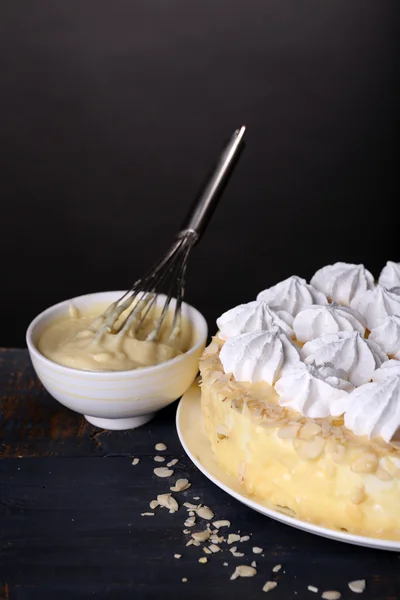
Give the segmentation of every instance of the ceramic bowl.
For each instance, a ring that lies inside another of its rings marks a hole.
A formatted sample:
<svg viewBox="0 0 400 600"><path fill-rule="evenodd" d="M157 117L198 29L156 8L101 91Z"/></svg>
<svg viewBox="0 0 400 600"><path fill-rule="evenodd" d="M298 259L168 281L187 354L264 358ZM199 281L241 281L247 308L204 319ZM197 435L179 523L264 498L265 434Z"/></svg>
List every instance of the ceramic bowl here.
<svg viewBox="0 0 400 600"><path fill-rule="evenodd" d="M193 326L193 344L187 352L163 363L128 371L94 371L80 370L60 365L45 357L37 348L37 344L43 331L54 321L68 315L71 304L81 309L100 304L108 305L119 298L123 292L116 291L96 293L77 297L52 306L37 316L29 325L26 336L27 345L33 365L38 377L48 392L63 405L74 411L83 414L88 421L97 427L113 430L129 429L138 427L149 421L155 413L181 396L189 387L198 373L198 361L204 349L207 337L207 323L200 312L185 302L182 306L182 314ZM157 302L162 304L165 296L160 295ZM174 310L174 299L170 308Z"/></svg>

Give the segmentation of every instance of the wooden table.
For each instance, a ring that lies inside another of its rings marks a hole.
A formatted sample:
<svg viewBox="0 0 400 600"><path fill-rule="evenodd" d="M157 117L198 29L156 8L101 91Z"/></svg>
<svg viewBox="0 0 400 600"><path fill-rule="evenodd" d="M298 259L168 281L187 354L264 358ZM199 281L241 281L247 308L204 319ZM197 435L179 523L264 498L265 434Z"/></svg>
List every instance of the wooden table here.
<svg viewBox="0 0 400 600"><path fill-rule="evenodd" d="M0 350L0 600L8 600L159 599L164 598L200 600L258 598L296 600L320 598L323 590L339 590L343 599L364 599L393 600L400 597L400 555L362 548L320 538L266 518L248 509L225 494L204 477L184 454L176 434L174 421L176 404L163 411L151 422L138 430L123 432L110 432L97 429L80 416L64 408L46 393L36 379L26 350ZM179 458L174 475L188 478L193 486L184 493L176 494L180 501L191 501L195 495L214 510L216 517L230 520L233 528L251 536L251 541L237 544L245 553L244 558L234 558L228 550L209 556L207 564L199 564L198 558L205 555L201 548L185 546L188 536L183 533L186 512L182 508L172 515L165 509L156 509L156 516L146 517L140 514L149 511L149 501L168 490L170 483L153 475L155 454L165 454L168 459ZM249 564L254 559L257 563L256 577L230 581L230 576L238 564ZM368 586L362 595L352 594L347 585L349 581L366 578ZM267 580L277 580L279 585L265 596L261 588ZM157 442L164 442L168 448L165 453L157 453L154 448ZM252 555L251 546L263 547L263 555ZM319 594L306 590L309 584L319 588ZM279 573L271 573L277 563L283 565ZM132 465L133 456L141 459L137 466Z"/></svg>

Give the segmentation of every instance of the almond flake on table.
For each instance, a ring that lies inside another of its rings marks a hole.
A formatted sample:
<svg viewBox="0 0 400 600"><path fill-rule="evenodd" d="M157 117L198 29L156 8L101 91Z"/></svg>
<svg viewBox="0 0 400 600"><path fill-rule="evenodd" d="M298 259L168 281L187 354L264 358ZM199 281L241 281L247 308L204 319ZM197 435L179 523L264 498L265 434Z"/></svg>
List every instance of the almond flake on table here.
<svg viewBox="0 0 400 600"><path fill-rule="evenodd" d="M254 568L258 567L257 566L257 564L255 560L251 562L251 566Z"/></svg>
<svg viewBox="0 0 400 600"><path fill-rule="evenodd" d="M223 565L225 567L229 565L229 563L228 562L224 562Z"/></svg>
<svg viewBox="0 0 400 600"><path fill-rule="evenodd" d="M215 544L219 544L224 542L225 540L225 538L223 536L219 536L215 534L212 533L211 538L211 542Z"/></svg>
<svg viewBox="0 0 400 600"><path fill-rule="evenodd" d="M240 541L240 535L236 534L229 534L228 537L227 543L230 544Z"/></svg>
<svg viewBox="0 0 400 600"><path fill-rule="evenodd" d="M222 527L230 527L231 525L230 521L226 520L219 520L213 522L213 526L217 529L221 528Z"/></svg>
<svg viewBox="0 0 400 600"><path fill-rule="evenodd" d="M209 550L213 553L216 553L220 551L220 547L219 546L215 544L212 544L208 546Z"/></svg>
<svg viewBox="0 0 400 600"><path fill-rule="evenodd" d="M159 506L159 502L156 500L152 500L149 505L152 510L158 507Z"/></svg>
<svg viewBox="0 0 400 600"><path fill-rule="evenodd" d="M178 459L173 459L167 463L167 467L171 467L176 465L178 463Z"/></svg>
<svg viewBox="0 0 400 600"><path fill-rule="evenodd" d="M204 564L208 562L208 559L205 557L200 557L198 560L199 563L203 563Z"/></svg>
<svg viewBox="0 0 400 600"><path fill-rule="evenodd" d="M201 497L197 497L197 496L192 499L194 500L199 500L200 498Z"/></svg>
<svg viewBox="0 0 400 600"><path fill-rule="evenodd" d="M249 540L250 540L250 536L246 535L245 536L241 536L239 541L241 542L245 542Z"/></svg>
<svg viewBox="0 0 400 600"><path fill-rule="evenodd" d="M321 598L324 600L339 600L341 597L341 593L337 591L333 590L327 590L322 593Z"/></svg>
<svg viewBox="0 0 400 600"><path fill-rule="evenodd" d="M179 510L179 506L175 498L169 493L165 493L167 494L161 494L157 496L157 500L160 506L169 509L169 513L173 513Z"/></svg>
<svg viewBox="0 0 400 600"><path fill-rule="evenodd" d="M180 559L182 555L180 554L174 554L174 558L176 559Z"/></svg>
<svg viewBox="0 0 400 600"><path fill-rule="evenodd" d="M267 581L264 585L262 589L263 592L268 592L277 587L277 582L273 581Z"/></svg>
<svg viewBox="0 0 400 600"><path fill-rule="evenodd" d="M154 516L155 513L153 512L145 512L140 514L142 515L140 516Z"/></svg>
<svg viewBox="0 0 400 600"><path fill-rule="evenodd" d="M256 546L252 548L253 553L256 554L261 554L263 551L263 549L259 547Z"/></svg>
<svg viewBox="0 0 400 600"><path fill-rule="evenodd" d="M172 476L174 472L172 469L169 469L165 467L157 467L159 468L155 468L153 471L155 475L161 478L166 478Z"/></svg>
<svg viewBox="0 0 400 600"><path fill-rule="evenodd" d="M190 488L191 484L186 478L182 478L177 480L174 486L170 487L170 490L175 492L179 492L184 491L189 488Z"/></svg>
<svg viewBox="0 0 400 600"><path fill-rule="evenodd" d="M163 462L165 461L165 457L159 456L154 456L153 459L155 462Z"/></svg>
<svg viewBox="0 0 400 600"><path fill-rule="evenodd" d="M319 593L317 592L319 591L317 587L312 585L310 585L306 588L310 591L315 593Z"/></svg>
<svg viewBox="0 0 400 600"><path fill-rule="evenodd" d="M348 586L351 591L355 593L363 593L365 589L366 585L366 581L364 580L355 580L348 583Z"/></svg>
<svg viewBox="0 0 400 600"><path fill-rule="evenodd" d="M243 557L245 553L237 552L237 548L238 547L234 546L230 548L230 551L234 557Z"/></svg>
<svg viewBox="0 0 400 600"><path fill-rule="evenodd" d="M182 577L182 582L185 583L189 580L185 577L183 579Z"/></svg>
<svg viewBox="0 0 400 600"><path fill-rule="evenodd" d="M199 507L196 507L195 511L199 517L200 517L206 520L210 520L214 517L214 513L213 512L209 507L204 505L200 505Z"/></svg>
<svg viewBox="0 0 400 600"><path fill-rule="evenodd" d="M233 580L237 579L239 577L252 577L256 575L257 571L253 567L246 565L239 565L229 579Z"/></svg>
<svg viewBox="0 0 400 600"><path fill-rule="evenodd" d="M199 506L188 502L186 502L182 505L189 510L197 510L198 507Z"/></svg>
<svg viewBox="0 0 400 600"><path fill-rule="evenodd" d="M158 451L163 451L167 450L167 446L163 443L157 443L155 446L155 450Z"/></svg>
<svg viewBox="0 0 400 600"><path fill-rule="evenodd" d="M274 572L275 573L280 571L282 567L282 565L280 564L278 564L276 565L272 568L273 573Z"/></svg>
<svg viewBox="0 0 400 600"><path fill-rule="evenodd" d="M195 525L196 521L195 517L193 516L192 516L185 520L184 525L186 527L191 527Z"/></svg>
<svg viewBox="0 0 400 600"><path fill-rule="evenodd" d="M208 529L204 529L206 530L195 532L194 531L191 535L193 539L199 542L204 542L208 540L210 536L210 533Z"/></svg>
<svg viewBox="0 0 400 600"><path fill-rule="evenodd" d="M134 458L132 461L132 465L136 466L139 463L140 459L138 458Z"/></svg>
<svg viewBox="0 0 400 600"><path fill-rule="evenodd" d="M204 553L208 554L212 554L211 549L210 551L208 547L203 547L203 549Z"/></svg>

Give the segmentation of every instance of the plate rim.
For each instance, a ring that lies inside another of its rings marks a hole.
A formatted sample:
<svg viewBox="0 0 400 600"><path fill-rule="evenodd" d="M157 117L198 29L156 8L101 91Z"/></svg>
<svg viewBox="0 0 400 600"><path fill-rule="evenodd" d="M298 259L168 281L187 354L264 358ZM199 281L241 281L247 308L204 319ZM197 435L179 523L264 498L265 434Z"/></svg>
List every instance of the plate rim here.
<svg viewBox="0 0 400 600"><path fill-rule="evenodd" d="M175 421L177 433L181 444L185 452L194 464L212 483L237 500L252 509L268 517L278 521L284 524L306 532L312 534L349 544L394 552L400 552L400 541L380 539L363 536L342 532L304 521L266 507L266 506L256 501L246 494L239 493L210 472L193 453L190 449L185 439L185 434L181 425L182 416L187 404L189 405L191 401L191 396L195 393L200 395L200 387L196 381L185 393L181 398L177 408ZM226 477L231 477L227 473ZM216 462L216 468L219 468Z"/></svg>

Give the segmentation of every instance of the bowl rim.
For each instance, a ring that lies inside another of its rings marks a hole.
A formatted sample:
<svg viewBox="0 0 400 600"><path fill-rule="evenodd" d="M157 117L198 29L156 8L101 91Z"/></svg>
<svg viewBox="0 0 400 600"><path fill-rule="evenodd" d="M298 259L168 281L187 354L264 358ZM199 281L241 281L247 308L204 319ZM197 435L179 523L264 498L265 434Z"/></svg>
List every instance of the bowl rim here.
<svg viewBox="0 0 400 600"><path fill-rule="evenodd" d="M104 295L115 295L116 299L126 292L122 291L105 290L76 296L59 302L50 306L38 314L30 323L26 331L26 342L30 355L50 368L54 369L61 373L68 375L82 376L82 374L90 378L103 379L108 379L118 377L122 378L131 377L138 378L145 375L159 372L182 362L189 356L197 352L202 345L206 343L208 334L208 324L203 314L193 306L186 302L182 302L182 306L189 310L194 312L198 320L197 325L199 332L199 340L185 352L173 358L158 364L128 370L116 371L95 371L84 369L79 369L59 364L43 355L38 349L33 340L33 335L36 328L45 318L50 316L54 311L65 306L69 306L74 301L93 298L93 303L97 302L95 298ZM162 297L166 294L158 294Z"/></svg>

